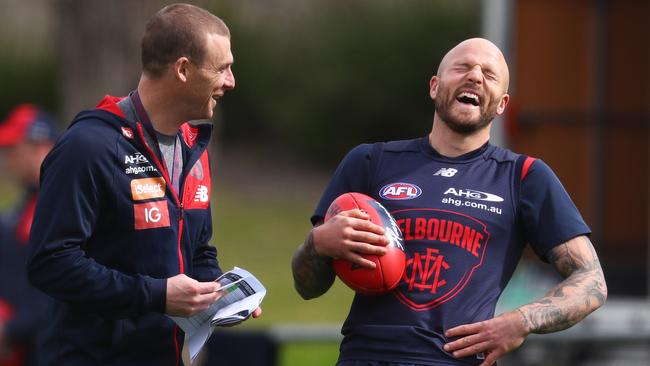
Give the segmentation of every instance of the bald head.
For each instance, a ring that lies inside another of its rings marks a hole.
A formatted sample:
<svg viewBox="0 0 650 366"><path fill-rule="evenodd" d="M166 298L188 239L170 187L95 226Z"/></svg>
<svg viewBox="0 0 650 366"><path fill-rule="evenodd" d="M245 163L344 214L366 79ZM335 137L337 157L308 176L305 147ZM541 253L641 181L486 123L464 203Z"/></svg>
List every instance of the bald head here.
<svg viewBox="0 0 650 366"><path fill-rule="evenodd" d="M444 126L457 134L464 136L479 136L478 140L483 141L489 138L489 126L493 119L504 112L510 98L507 92L509 80L509 74L507 64L501 51L490 41L480 38L472 38L459 43L446 54L440 63L437 74L430 79L430 95L435 104L434 126Z"/></svg>
<svg viewBox="0 0 650 366"><path fill-rule="evenodd" d="M503 87L503 92L506 94L509 86L509 70L504 56L498 47L489 40L481 38L472 38L461 42L453 48L443 57L438 68L437 75L440 76L449 69L455 65L462 64L472 66L479 65L484 72L488 71L496 77Z"/></svg>

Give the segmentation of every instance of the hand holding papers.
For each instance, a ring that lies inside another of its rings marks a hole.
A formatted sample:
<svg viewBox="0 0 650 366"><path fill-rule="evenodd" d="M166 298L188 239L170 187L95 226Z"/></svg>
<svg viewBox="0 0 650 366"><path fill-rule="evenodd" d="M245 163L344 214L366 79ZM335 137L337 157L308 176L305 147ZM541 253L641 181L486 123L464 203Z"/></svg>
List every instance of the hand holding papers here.
<svg viewBox="0 0 650 366"><path fill-rule="evenodd" d="M170 316L186 334L188 338L190 357L193 361L211 334L214 326L225 326L234 325L247 319L261 303L266 293L264 286L249 271L236 267L232 270L225 273L216 280L222 287L218 290L224 294L207 309L189 318Z"/></svg>

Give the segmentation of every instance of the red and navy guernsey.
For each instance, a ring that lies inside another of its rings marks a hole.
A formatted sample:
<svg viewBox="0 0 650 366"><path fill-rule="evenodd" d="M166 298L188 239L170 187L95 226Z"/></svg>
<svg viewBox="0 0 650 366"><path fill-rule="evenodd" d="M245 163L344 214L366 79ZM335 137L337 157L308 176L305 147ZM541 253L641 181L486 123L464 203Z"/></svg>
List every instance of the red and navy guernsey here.
<svg viewBox="0 0 650 366"><path fill-rule="evenodd" d="M591 233L574 204L556 176L544 162L489 144L459 157L450 158L437 154L425 137L412 140L360 145L349 152L337 169L324 193L312 218L313 224L322 220L330 203L339 195L346 192L362 192L376 199L391 212L404 236L407 261L405 272L396 290L386 295L372 297L356 294L342 329L343 338L339 360L368 360L425 365L479 365L482 361L480 355L457 360L441 348L449 340L443 334L449 328L493 318L498 298L512 275L527 242L542 260L550 249L576 236Z"/></svg>
<svg viewBox="0 0 650 366"><path fill-rule="evenodd" d="M184 164L179 192L172 188L164 163L157 156L158 147L148 144L145 134L152 126L127 120L117 104L122 98L106 96L94 110L80 112L42 164L41 189L30 238L32 253L29 265L29 278L33 284L57 300L41 354L41 365L180 365L184 334L164 313L166 300L166 279L182 273L201 281L213 280L221 274L216 257L216 249L209 244L212 232L210 201L211 182L207 148L212 126L184 124L179 132Z"/></svg>

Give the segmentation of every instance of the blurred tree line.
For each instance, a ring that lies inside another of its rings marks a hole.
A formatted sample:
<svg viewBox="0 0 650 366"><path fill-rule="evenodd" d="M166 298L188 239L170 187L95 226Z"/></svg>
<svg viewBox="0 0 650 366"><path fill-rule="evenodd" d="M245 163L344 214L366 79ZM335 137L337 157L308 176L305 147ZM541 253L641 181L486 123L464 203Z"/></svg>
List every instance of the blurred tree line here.
<svg viewBox="0 0 650 366"><path fill-rule="evenodd" d="M480 1L438 1L424 0L398 1L340 1L286 2L283 9L275 8L284 2L273 1L254 11L241 11L240 4L233 2L215 2L215 12L222 15L231 28L237 88L224 97L222 134L226 143L248 142L302 156L311 161L329 164L337 163L345 152L357 143L422 136L429 131L434 108L428 94L428 83L445 51L461 39L477 35L480 29Z"/></svg>
<svg viewBox="0 0 650 366"><path fill-rule="evenodd" d="M24 52L23 48L6 41L0 41L0 47L3 51L3 56L0 60L0 67L3 71L0 84L0 118L4 118L14 105L21 103L29 102L41 105L50 111L57 112L60 100L57 88L59 81L58 64L55 57L49 51Z"/></svg>
<svg viewBox="0 0 650 366"><path fill-rule="evenodd" d="M237 87L222 99L221 109L215 120L222 146L253 146L258 151L281 151L314 163L335 164L351 146L364 142L424 136L430 128L433 107L428 95L428 82L444 52L459 40L479 34L481 0L401 0L309 1L267 0L213 1L188 1L209 8L225 20L231 29ZM0 61L4 71L0 91L0 114L4 115L16 103L30 101L43 105L67 124L80 107L89 108L105 94L123 95L136 86L139 69L139 41L146 19L166 2L74 0L59 0L55 2L41 1L55 19L44 43L31 49L19 35L0 37L5 56Z"/></svg>

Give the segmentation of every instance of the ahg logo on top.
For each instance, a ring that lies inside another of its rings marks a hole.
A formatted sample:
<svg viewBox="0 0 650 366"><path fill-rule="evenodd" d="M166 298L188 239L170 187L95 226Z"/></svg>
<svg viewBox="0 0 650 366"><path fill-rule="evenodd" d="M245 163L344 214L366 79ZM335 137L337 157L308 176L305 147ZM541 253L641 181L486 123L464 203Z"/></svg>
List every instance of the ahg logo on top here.
<svg viewBox="0 0 650 366"><path fill-rule="evenodd" d="M407 200L416 198L422 194L421 188L416 185L408 183L401 182L397 182L386 185L380 189L379 195L383 198L389 200Z"/></svg>
<svg viewBox="0 0 650 366"><path fill-rule="evenodd" d="M149 163L148 159L145 156L138 152L135 153L129 156L128 154L124 156L124 164L144 164Z"/></svg>

